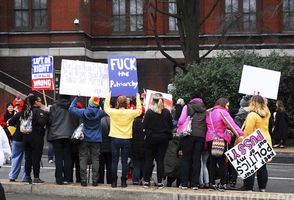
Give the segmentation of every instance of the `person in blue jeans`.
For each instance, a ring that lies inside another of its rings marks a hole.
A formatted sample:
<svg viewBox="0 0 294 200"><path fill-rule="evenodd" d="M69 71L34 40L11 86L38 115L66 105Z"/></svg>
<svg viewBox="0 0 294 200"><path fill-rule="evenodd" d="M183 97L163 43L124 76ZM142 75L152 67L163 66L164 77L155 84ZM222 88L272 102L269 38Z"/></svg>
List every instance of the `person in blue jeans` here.
<svg viewBox="0 0 294 200"><path fill-rule="evenodd" d="M24 152L23 137L21 132L20 131L20 119L22 112L18 112L8 121L8 125L11 126L15 126L16 128L16 130L13 136L12 137L12 150L11 165L11 169L9 173L9 178L11 182L13 182L17 179L21 169L21 165L23 161L24 155L25 154ZM23 181L25 181L26 177L25 171L24 173L23 171L22 180ZM26 103L23 108L24 109L26 109ZM27 102L27 99L24 101Z"/></svg>
<svg viewBox="0 0 294 200"><path fill-rule="evenodd" d="M51 142L46 143L48 144L48 163L51 163L49 164L54 163L54 151L53 146Z"/></svg>

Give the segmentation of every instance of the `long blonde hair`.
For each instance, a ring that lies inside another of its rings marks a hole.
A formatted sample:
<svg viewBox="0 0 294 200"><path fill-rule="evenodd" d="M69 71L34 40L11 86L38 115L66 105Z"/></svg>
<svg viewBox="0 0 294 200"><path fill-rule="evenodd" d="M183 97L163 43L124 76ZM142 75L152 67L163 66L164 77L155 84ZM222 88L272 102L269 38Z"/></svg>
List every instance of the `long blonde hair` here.
<svg viewBox="0 0 294 200"><path fill-rule="evenodd" d="M267 111L266 113L267 107L264 100L262 96L258 95L253 95L251 98L249 106L247 109L248 112L255 112L264 117L265 116L267 115Z"/></svg>
<svg viewBox="0 0 294 200"><path fill-rule="evenodd" d="M164 107L164 101L162 96L163 95L159 93L155 93L153 97L152 105L151 109L155 112L161 114Z"/></svg>

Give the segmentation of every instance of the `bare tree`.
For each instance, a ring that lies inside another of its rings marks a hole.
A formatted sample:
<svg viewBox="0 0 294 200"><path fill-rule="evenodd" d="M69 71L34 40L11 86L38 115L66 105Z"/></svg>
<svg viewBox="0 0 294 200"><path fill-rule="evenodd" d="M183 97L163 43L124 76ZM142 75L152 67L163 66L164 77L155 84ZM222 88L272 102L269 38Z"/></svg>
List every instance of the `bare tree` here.
<svg viewBox="0 0 294 200"><path fill-rule="evenodd" d="M187 70L186 66L193 63L198 63L204 57L200 57L199 52L199 48L200 44L199 37L201 27L204 23L211 15L221 0L216 0L207 15L201 18L200 11L200 0L148 0L149 13L153 22L153 30L157 44L161 53L174 63L176 65L180 67L185 71ZM157 33L157 13L165 14L166 15L177 19L177 25L179 33L180 39L181 48L183 52L185 60L185 64L183 65L179 63L169 55L165 52L160 43L160 40ZM177 14L170 13L163 9L160 9L158 5L160 3L175 3L177 7ZM215 46L208 50L205 54L205 56L209 54L216 46Z"/></svg>

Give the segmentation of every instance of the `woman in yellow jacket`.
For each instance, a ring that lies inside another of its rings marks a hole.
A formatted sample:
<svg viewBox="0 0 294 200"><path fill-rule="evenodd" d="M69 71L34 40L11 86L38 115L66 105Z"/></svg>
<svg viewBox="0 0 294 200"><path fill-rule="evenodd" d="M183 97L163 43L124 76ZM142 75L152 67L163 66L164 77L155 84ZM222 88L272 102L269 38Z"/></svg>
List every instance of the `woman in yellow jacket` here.
<svg viewBox="0 0 294 200"><path fill-rule="evenodd" d="M262 97L258 95L253 95L251 99L250 105L245 109L249 112L248 113L246 120L244 123L244 137L246 137L259 128L268 142L272 145L271 137L268 130L270 115L271 115L269 110L263 97ZM266 187L268 180L268 174L266 164L259 169L256 173L244 180L244 185L246 190L251 191L253 190L254 184L255 174L257 174L258 185L261 192L265 192Z"/></svg>
<svg viewBox="0 0 294 200"><path fill-rule="evenodd" d="M127 96L119 96L117 100L117 108L110 108L110 103L111 93L109 93L105 100L104 108L105 112L109 115L110 119L110 128L109 137L111 137L112 162L111 170L112 174L112 182L111 187L117 187L117 169L119 157L121 151L121 161L122 167L121 186L123 187L127 187L127 173L128 169L127 162L129 153L131 146L132 132L132 128L133 122L136 117L140 116L142 109L140 98L139 94L137 94L136 99L136 110L127 109Z"/></svg>

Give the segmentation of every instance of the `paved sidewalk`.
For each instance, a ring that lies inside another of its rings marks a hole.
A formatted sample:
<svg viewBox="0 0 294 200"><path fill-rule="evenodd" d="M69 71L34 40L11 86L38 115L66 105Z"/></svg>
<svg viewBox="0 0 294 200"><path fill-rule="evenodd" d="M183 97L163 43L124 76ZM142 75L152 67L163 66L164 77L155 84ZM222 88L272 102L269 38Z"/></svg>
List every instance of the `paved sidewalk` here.
<svg viewBox="0 0 294 200"><path fill-rule="evenodd" d="M89 187L82 187L78 184L64 185L62 186L48 183L42 184L31 185L18 182L13 183L6 180L1 180L2 183L6 192L13 193L45 195L59 195L67 197L72 196L78 197L95 198L102 200L139 200L137 199L146 200L209 200L257 200L294 200L294 194L286 193L267 193L255 192L233 191L228 190L223 192L210 190L199 190L195 191L191 190L182 190L175 188L170 188L158 189L154 187L147 189L137 186L129 186L123 189L119 187L114 189L107 185L100 185L97 187L87 186Z"/></svg>

